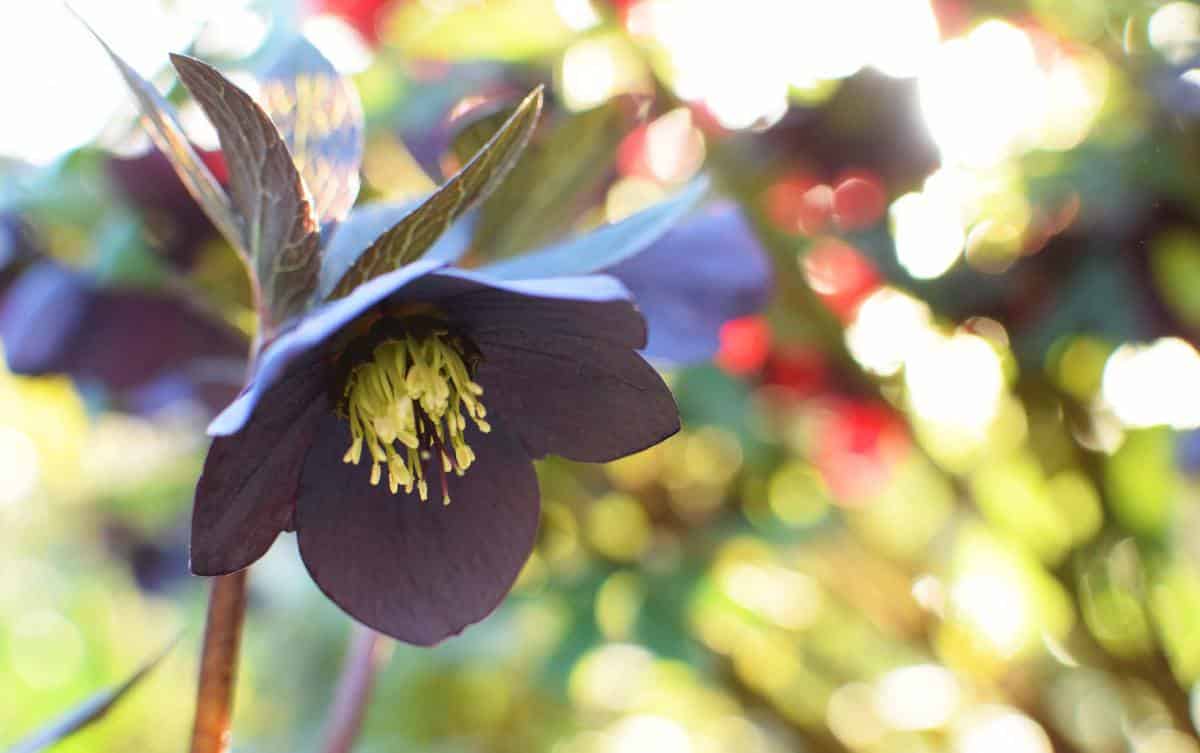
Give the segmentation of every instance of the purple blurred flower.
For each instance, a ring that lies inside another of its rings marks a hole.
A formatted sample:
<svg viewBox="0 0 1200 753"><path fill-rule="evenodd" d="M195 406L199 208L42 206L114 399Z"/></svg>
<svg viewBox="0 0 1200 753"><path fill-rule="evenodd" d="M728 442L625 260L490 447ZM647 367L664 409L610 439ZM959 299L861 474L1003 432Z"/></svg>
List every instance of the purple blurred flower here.
<svg viewBox="0 0 1200 753"><path fill-rule="evenodd" d="M181 298L147 291L101 287L82 273L45 259L29 267L12 285L0 305L0 335L10 371L34 377L62 373L84 386L99 385L122 407L141 413L152 413L185 399L200 404L211 416L236 396L244 374L248 344L245 336Z"/></svg>

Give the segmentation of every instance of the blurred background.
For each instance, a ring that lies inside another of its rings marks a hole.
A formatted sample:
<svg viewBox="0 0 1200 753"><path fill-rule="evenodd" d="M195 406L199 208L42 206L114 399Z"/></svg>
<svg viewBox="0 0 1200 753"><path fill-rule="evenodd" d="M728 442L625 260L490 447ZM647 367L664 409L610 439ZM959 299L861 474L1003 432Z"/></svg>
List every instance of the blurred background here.
<svg viewBox="0 0 1200 753"><path fill-rule="evenodd" d="M221 175L215 135L169 74L166 52L184 50L216 64L253 90L255 71L288 30L300 29L358 85L367 117L366 198L414 197L454 170L528 89L545 82L549 104L532 149L476 220L489 255L504 256L649 206L703 172L748 215L775 264L774 299L765 313L725 324L714 364L669 371L685 430L658 448L607 466L542 462L544 510L539 547L499 613L432 651L395 646L369 711L359 751L653 753L898 751L904 753L1200 753L1200 284L1200 5L1134 0L78 0L74 4L122 55L179 103L188 133ZM181 630L181 647L106 720L62 745L61 751L179 751L188 732L206 583L186 574L187 517L205 445L203 400L147 412L80 380L19 378L0 371L0 748L132 669ZM107 286L188 286L243 329L250 326L241 268L135 125L133 103L104 55L58 3L0 3L0 279L7 283L31 258L46 254ZM314 588L286 535L253 571L234 750L267 753L313 750L351 623Z"/></svg>

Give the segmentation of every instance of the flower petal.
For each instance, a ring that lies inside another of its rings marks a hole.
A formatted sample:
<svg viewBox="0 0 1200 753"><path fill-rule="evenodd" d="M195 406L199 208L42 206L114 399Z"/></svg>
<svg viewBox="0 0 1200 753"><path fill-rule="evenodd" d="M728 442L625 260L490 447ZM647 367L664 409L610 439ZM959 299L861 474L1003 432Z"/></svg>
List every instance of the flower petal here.
<svg viewBox="0 0 1200 753"><path fill-rule="evenodd" d="M481 271L496 279L526 279L573 275L583 275L602 272L626 259L634 257L660 238L675 223L703 197L709 187L706 177L694 181L675 195L618 222L603 226L593 231L541 249L509 259L504 259L482 267Z"/></svg>
<svg viewBox="0 0 1200 753"><path fill-rule="evenodd" d="M443 262L422 259L364 283L347 296L325 304L307 313L296 326L275 338L259 355L253 375L243 393L209 424L209 435L222 436L234 434L244 426L267 390L282 379L289 371L319 357L319 349L328 339L365 312L408 284L440 266Z"/></svg>
<svg viewBox="0 0 1200 753"><path fill-rule="evenodd" d="M489 615L508 592L533 548L539 517L538 487L531 463L517 441L497 425L486 435L470 430L467 437L478 458L462 477L448 475L451 505L440 503L438 482L431 483L431 499L422 503L415 494L390 495L385 485L369 486L367 468L342 463L342 455L351 438L345 422L329 413L318 429L319 441L313 445L301 477L296 522L301 555L315 582L332 601L365 625L403 641L421 645L432 645Z"/></svg>
<svg viewBox="0 0 1200 753"><path fill-rule="evenodd" d="M484 404L505 418L533 458L552 453L587 462L605 462L651 446L679 430L679 414L670 392L656 371L634 351L645 345L645 323L620 283L606 276L496 282L483 274L444 269L411 283L395 297L405 301L434 301L463 328L484 354L477 377L485 391Z"/></svg>
<svg viewBox="0 0 1200 753"><path fill-rule="evenodd" d="M719 328L729 320L759 312L765 305L771 288L771 268L769 258L746 219L734 204L724 204L688 219L642 253L626 260L608 271L628 285L646 319L649 330L649 342L644 352L651 358L681 364L707 360L717 353Z"/></svg>
<svg viewBox="0 0 1200 753"><path fill-rule="evenodd" d="M555 334L515 328L505 330L493 329L475 336L483 357L476 378L484 390L483 403L511 423L531 457L541 457L549 453L584 462L608 462L657 444L680 430L678 408L662 377L633 349L599 338Z"/></svg>
<svg viewBox="0 0 1200 753"><path fill-rule="evenodd" d="M300 473L321 418L334 415L324 388L322 371L319 364L278 384L269 393L270 412L262 411L236 436L215 438L206 457L204 469L197 485L192 522L190 555L192 572L198 575L222 575L247 567L264 554L281 530L290 528Z"/></svg>
<svg viewBox="0 0 1200 753"><path fill-rule="evenodd" d="M136 407L143 403L139 393L153 385L172 383L179 388L152 401L154 408L163 407L163 398L192 397L216 410L239 389L248 347L245 336L183 299L144 291L100 288L82 274L50 262L42 262L25 273L13 287L0 314L0 337L4 342L10 368L16 373L32 375L63 374L83 383L98 383L124 403Z"/></svg>

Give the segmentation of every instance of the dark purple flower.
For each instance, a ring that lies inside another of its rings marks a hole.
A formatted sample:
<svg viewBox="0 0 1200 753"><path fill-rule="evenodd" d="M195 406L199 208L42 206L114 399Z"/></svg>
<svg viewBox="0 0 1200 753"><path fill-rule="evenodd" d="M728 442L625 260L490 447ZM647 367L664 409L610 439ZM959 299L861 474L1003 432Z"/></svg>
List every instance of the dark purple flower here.
<svg viewBox="0 0 1200 753"><path fill-rule="evenodd" d="M433 644L487 615L507 592L532 549L539 516L538 489L530 460L552 453L579 461L604 462L649 447L679 430L676 404L660 377L636 352L645 345L645 325L621 283L604 276L502 282L423 259L365 283L348 296L319 306L262 350L248 388L209 428L215 439L198 486L192 533L192 571L221 575L245 567L264 553L281 529L296 529L303 561L322 590L353 617L378 630L411 643Z"/></svg>
<svg viewBox="0 0 1200 753"><path fill-rule="evenodd" d="M652 245L704 192L702 181L654 209L520 259L473 272L449 267L468 242L451 227L502 180L528 141L541 108L541 90L531 93L467 165L420 203L348 211L356 192L361 122L352 90L313 49L302 44L283 58L283 68L316 80L304 87L328 95L324 103L287 95L289 85L266 97L269 113L215 70L192 58L172 57L185 84L212 119L228 161L230 192L225 195L180 142L174 119L156 91L124 65L122 69L154 133L198 200L247 261L262 325L247 386L208 428L215 437L197 487L191 536L191 568L196 574L219 575L242 569L261 557L282 530L296 530L302 559L320 588L354 618L401 641L434 644L486 616L507 593L532 549L539 519L539 495L531 460L551 453L579 461L606 462L651 446L679 430L678 410L663 380L638 352L647 345L646 324L623 283L602 273ZM301 101L327 110L299 110Z"/></svg>
<svg viewBox="0 0 1200 753"><path fill-rule="evenodd" d="M245 336L182 298L147 291L101 287L84 274L45 259L31 266L13 283L0 305L0 336L10 370L17 374L39 376L63 373L82 385L99 385L123 407L149 414L184 399L198 403L212 415L236 396L244 375L248 343Z"/></svg>

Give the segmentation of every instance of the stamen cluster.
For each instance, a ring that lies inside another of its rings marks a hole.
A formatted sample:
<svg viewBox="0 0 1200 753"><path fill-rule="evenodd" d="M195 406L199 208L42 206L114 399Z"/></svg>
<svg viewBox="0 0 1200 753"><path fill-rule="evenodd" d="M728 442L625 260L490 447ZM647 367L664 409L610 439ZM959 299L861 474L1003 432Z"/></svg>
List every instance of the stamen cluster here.
<svg viewBox="0 0 1200 753"><path fill-rule="evenodd" d="M482 433L490 431L481 397L484 389L473 380L464 355L464 342L445 329L435 329L428 332L407 334L382 341L374 347L371 358L353 367L345 383L342 409L350 425L352 441L342 460L347 463L359 464L365 450L372 462L370 483L378 486L386 466L390 491L394 494L401 488L409 494L415 486L422 501L428 498L426 464L439 463L442 480L443 502L450 503L445 474L452 471L461 477L476 457L464 438L469 416Z"/></svg>

